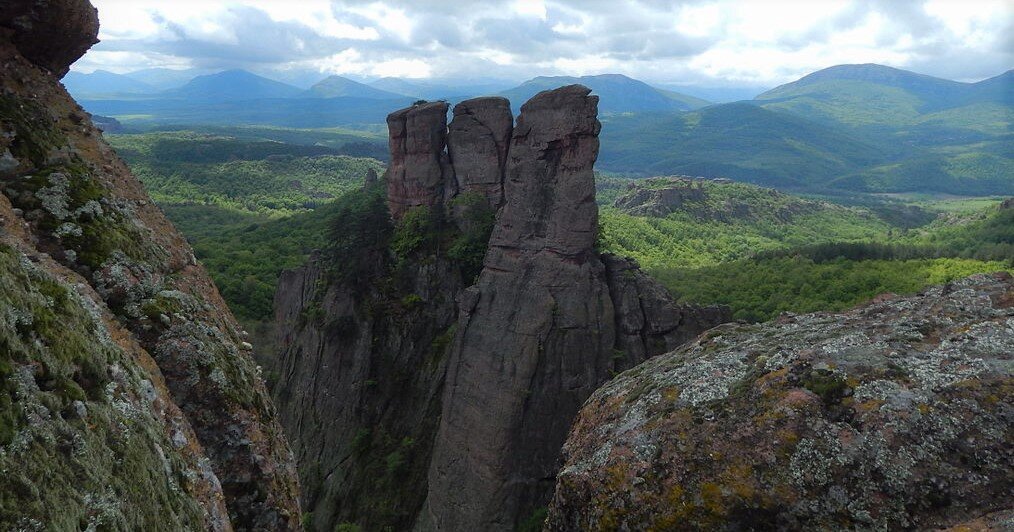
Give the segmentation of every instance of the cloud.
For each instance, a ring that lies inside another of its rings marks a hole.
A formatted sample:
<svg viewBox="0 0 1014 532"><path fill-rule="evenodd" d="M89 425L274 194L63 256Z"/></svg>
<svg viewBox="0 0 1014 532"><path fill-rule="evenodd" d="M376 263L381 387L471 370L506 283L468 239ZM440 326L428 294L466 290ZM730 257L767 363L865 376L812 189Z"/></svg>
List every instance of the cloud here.
<svg viewBox="0 0 1014 532"><path fill-rule="evenodd" d="M1006 0L923 0L908 2L885 0L783 0L756 2L729 0L337 0L236 0L224 3L195 0L94 0L100 12L102 41L74 67L79 70L102 68L120 71L153 66L217 68L250 68L258 71L305 69L360 76L457 77L495 77L521 79L533 76L619 72L651 81L674 83L776 85L818 69L842 63L876 62L956 79L980 79L1010 68L1014 60L1014 7Z"/></svg>

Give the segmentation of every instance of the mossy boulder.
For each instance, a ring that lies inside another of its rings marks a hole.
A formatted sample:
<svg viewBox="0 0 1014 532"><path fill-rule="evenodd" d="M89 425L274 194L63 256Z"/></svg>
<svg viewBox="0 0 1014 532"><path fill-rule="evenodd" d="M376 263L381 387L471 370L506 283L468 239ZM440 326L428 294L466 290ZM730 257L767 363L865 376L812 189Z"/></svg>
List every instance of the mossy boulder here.
<svg viewBox="0 0 1014 532"><path fill-rule="evenodd" d="M1014 461L1011 399L1014 393L1014 282L1008 274L978 275L907 298L887 297L846 313L787 316L763 325L729 324L710 330L693 343L627 371L597 391L585 405L565 445L566 463L559 475L547 523L549 530L927 529L973 523L1010 524L1014 513Z"/></svg>

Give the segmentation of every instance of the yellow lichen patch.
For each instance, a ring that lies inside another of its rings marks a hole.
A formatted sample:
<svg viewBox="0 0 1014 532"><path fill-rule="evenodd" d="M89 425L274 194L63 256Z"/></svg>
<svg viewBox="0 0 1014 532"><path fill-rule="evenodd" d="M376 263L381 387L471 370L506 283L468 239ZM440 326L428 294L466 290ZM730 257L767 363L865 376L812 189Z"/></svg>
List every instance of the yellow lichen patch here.
<svg viewBox="0 0 1014 532"><path fill-rule="evenodd" d="M706 511L714 516L721 516L726 514L726 508L722 488L716 483L707 482L701 484L699 492L702 506Z"/></svg>
<svg viewBox="0 0 1014 532"><path fill-rule="evenodd" d="M866 401L856 404L855 407L856 411L860 413L867 413L872 412L879 409L879 408L886 403L882 400L873 399Z"/></svg>
<svg viewBox="0 0 1014 532"><path fill-rule="evenodd" d="M669 387L662 390L662 395L665 400L671 402L675 402L679 397L680 393L680 389L677 387Z"/></svg>

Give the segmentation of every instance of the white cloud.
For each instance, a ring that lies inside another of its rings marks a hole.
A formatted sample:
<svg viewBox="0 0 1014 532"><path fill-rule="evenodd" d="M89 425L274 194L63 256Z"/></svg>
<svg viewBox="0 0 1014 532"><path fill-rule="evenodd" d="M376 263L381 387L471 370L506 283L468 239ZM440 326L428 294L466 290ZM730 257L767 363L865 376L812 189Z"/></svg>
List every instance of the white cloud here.
<svg viewBox="0 0 1014 532"><path fill-rule="evenodd" d="M102 19L101 42L74 67L79 70L105 68L120 71L151 66L278 69L309 68L328 73L374 76L430 77L477 76L524 78L539 75L619 72L646 79L676 83L776 85L817 69L842 63L876 62L956 79L980 79L1011 68L1014 58L1014 5L1007 0L912 0L781 0L744 2L736 0L359 0L94 0Z"/></svg>

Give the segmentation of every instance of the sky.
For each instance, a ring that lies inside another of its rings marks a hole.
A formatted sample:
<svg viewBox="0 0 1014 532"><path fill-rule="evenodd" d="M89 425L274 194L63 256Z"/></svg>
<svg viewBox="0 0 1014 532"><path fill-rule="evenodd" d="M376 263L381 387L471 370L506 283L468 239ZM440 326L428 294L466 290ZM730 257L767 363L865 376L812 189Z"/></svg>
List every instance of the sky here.
<svg viewBox="0 0 1014 532"><path fill-rule="evenodd" d="M363 80L385 77L524 80L537 75L577 75L620 73L651 82L674 85L723 86L775 86L819 69L843 63L878 63L950 79L974 82L1014 68L1014 2L1007 0L738 0L245 0L91 0L100 12L100 41L73 68L84 73L99 69L122 73L149 67L221 69L242 68L262 73L344 75Z"/></svg>

